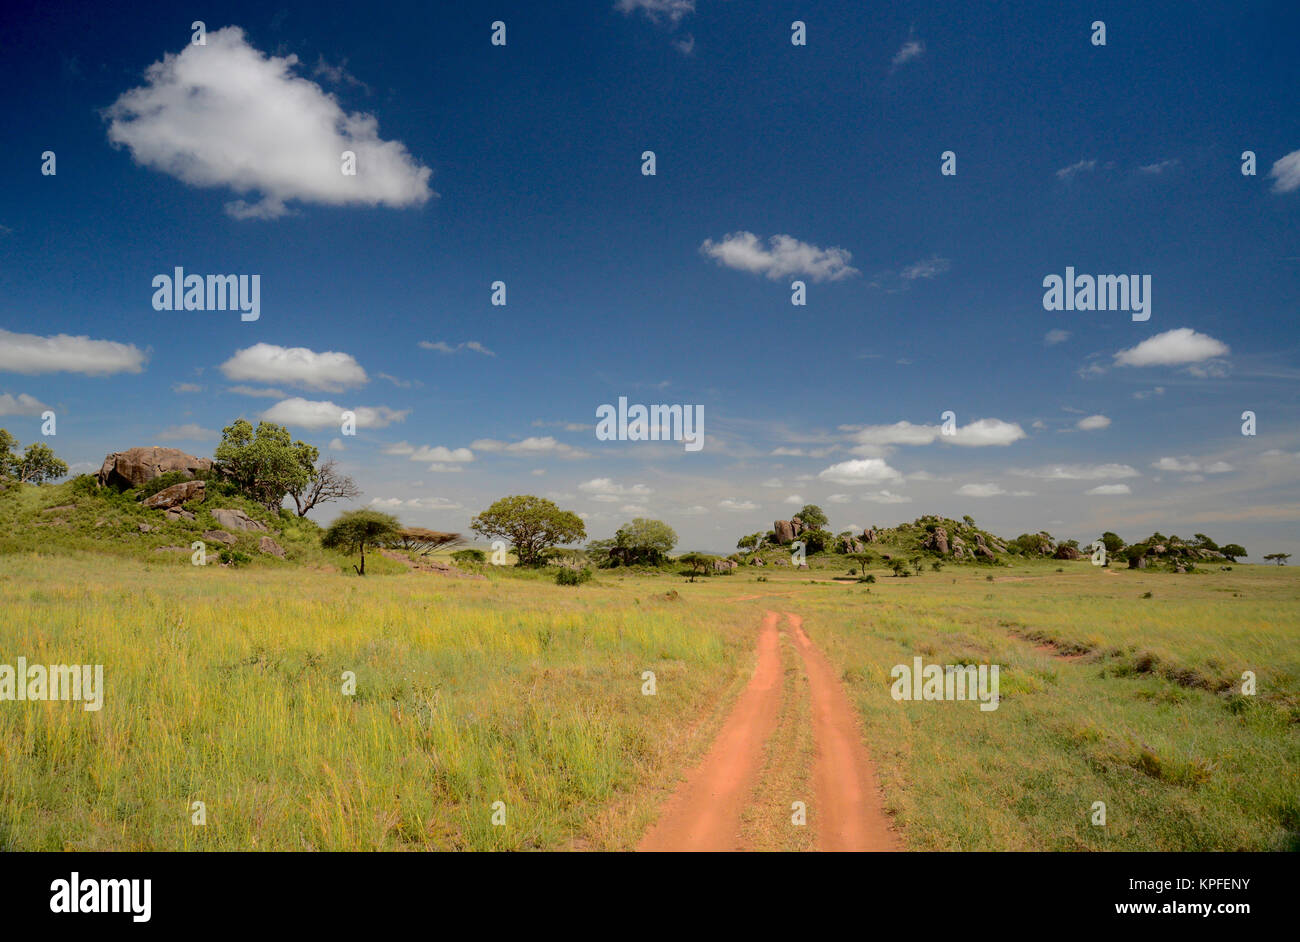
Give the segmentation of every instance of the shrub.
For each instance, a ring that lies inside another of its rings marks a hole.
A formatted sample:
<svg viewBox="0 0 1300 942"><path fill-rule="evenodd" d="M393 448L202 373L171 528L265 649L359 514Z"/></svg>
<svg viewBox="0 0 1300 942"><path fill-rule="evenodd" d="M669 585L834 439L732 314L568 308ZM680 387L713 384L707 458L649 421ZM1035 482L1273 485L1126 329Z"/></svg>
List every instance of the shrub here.
<svg viewBox="0 0 1300 942"><path fill-rule="evenodd" d="M224 564L235 566L246 564L251 562L251 557L244 553L236 550L224 549L219 552L219 560Z"/></svg>
<svg viewBox="0 0 1300 942"><path fill-rule="evenodd" d="M477 549L463 549L450 554L450 558L458 565L465 565L482 564L486 562L487 558L485 551Z"/></svg>
<svg viewBox="0 0 1300 942"><path fill-rule="evenodd" d="M592 577L592 571L588 568L577 569L563 566L556 569L555 584L563 586L575 586L590 581Z"/></svg>
<svg viewBox="0 0 1300 942"><path fill-rule="evenodd" d="M875 574L868 574L858 580L859 582L868 583L873 583L877 582Z"/></svg>

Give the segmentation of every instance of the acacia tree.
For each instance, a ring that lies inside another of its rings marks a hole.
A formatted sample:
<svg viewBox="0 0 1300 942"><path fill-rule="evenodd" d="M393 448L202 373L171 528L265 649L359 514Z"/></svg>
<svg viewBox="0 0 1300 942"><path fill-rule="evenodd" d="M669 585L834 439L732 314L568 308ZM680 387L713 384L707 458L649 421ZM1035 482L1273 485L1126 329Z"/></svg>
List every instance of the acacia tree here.
<svg viewBox="0 0 1300 942"><path fill-rule="evenodd" d="M222 439L214 453L215 462L220 473L235 483L244 494L276 513L287 494L305 489L311 482L315 463L319 455L318 449L301 441L293 441L286 427L264 421L260 422L255 430L247 420L240 419L223 429Z"/></svg>
<svg viewBox="0 0 1300 942"><path fill-rule="evenodd" d="M1263 556L1263 559L1268 560L1275 560L1277 565L1284 565L1286 560L1290 558L1292 554L1286 553L1278 552Z"/></svg>
<svg viewBox="0 0 1300 942"><path fill-rule="evenodd" d="M859 578L865 580L867 567L875 560L875 553L863 550L862 552L854 552L847 555L858 564Z"/></svg>
<svg viewBox="0 0 1300 942"><path fill-rule="evenodd" d="M699 552L690 552L678 558L676 561L686 566L691 582L694 582L699 575L707 575L713 563L713 557Z"/></svg>
<svg viewBox="0 0 1300 942"><path fill-rule="evenodd" d="M1235 563L1238 557L1247 556L1248 552L1242 545L1231 543L1220 547L1220 550L1226 558Z"/></svg>
<svg viewBox="0 0 1300 942"><path fill-rule="evenodd" d="M344 513L328 528L322 538L322 545L327 548L343 550L347 554L360 552L360 567L353 566L358 575L365 576L365 551L367 546L376 547L385 545L397 539L401 526L397 518L377 511L362 509Z"/></svg>
<svg viewBox="0 0 1300 942"><path fill-rule="evenodd" d="M614 546L610 551L610 555L617 558L625 565L642 564L657 565L663 561L676 544L678 536L669 525L661 521L644 518L635 518L615 532Z"/></svg>
<svg viewBox="0 0 1300 942"><path fill-rule="evenodd" d="M362 491L351 478L338 471L336 459L329 458L313 471L308 481L295 483L287 492L293 498L298 516L303 517L317 505L335 500L350 500L360 496Z"/></svg>
<svg viewBox="0 0 1300 942"><path fill-rule="evenodd" d="M399 548L424 556L441 548L459 545L464 542L461 534L437 531L419 527L405 527L398 531L396 539Z"/></svg>
<svg viewBox="0 0 1300 942"><path fill-rule="evenodd" d="M40 484L66 475L69 471L66 463L59 459L48 445L38 441L29 445L20 456L12 450L20 443L6 429L0 429L0 479L11 478L21 483Z"/></svg>
<svg viewBox="0 0 1300 942"><path fill-rule="evenodd" d="M471 520L471 529L489 539L503 539L510 542L514 550L518 566L540 565L544 560L545 552L552 547L585 539L586 534L584 522L575 513L562 510L550 500L530 495L518 495L500 499Z"/></svg>

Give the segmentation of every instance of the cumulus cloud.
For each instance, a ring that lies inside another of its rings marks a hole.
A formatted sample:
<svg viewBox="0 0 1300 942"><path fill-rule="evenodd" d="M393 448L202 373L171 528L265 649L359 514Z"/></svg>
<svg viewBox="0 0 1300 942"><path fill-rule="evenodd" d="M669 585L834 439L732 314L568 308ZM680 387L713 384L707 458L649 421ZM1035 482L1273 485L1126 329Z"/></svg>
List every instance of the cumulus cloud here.
<svg viewBox="0 0 1300 942"><path fill-rule="evenodd" d="M652 493L651 489L643 484L623 485L615 482L609 478L597 478L579 484L578 489L588 495L594 500L599 502L612 503L631 497L644 497Z"/></svg>
<svg viewBox="0 0 1300 942"><path fill-rule="evenodd" d="M993 418L984 418L964 426L956 427L952 435L943 435L940 425L919 425L904 421L886 425L867 426L854 430L854 440L859 444L853 451L859 454L870 454L874 451L894 445L925 445L938 441L970 447L1005 446L1027 436L1020 425ZM840 426L845 430L853 430L848 426Z"/></svg>
<svg viewBox="0 0 1300 942"><path fill-rule="evenodd" d="M864 493L861 499L868 502L883 504L898 504L911 502L912 498L892 492L887 489Z"/></svg>
<svg viewBox="0 0 1300 942"><path fill-rule="evenodd" d="M916 425L906 421L901 421L888 425L876 425L859 428L854 435L854 439L861 445L869 446L904 445L923 445L932 443L940 434L940 426Z"/></svg>
<svg viewBox="0 0 1300 942"><path fill-rule="evenodd" d="M898 480L902 477L898 471L879 458L864 458L845 461L830 466L819 473L817 477L828 482L851 485L879 484Z"/></svg>
<svg viewBox="0 0 1300 942"><path fill-rule="evenodd" d="M312 401L297 396L279 402L262 414L261 419L283 425L310 428L321 428L340 425L343 421L342 412L351 411L355 414L357 428L383 428L395 422L400 422L409 414L409 410L394 410L384 406L359 406L348 409L328 401Z"/></svg>
<svg viewBox="0 0 1300 942"><path fill-rule="evenodd" d="M0 370L27 375L56 372L71 372L94 376L104 376L119 373L142 373L147 357L146 353L133 345L103 340L93 340L86 336L74 336L63 334L43 336L13 332L0 328Z"/></svg>
<svg viewBox="0 0 1300 942"><path fill-rule="evenodd" d="M1275 162L1270 170L1270 177L1275 181L1272 188L1274 193L1288 193L1300 189L1300 149L1289 153Z"/></svg>
<svg viewBox="0 0 1300 942"><path fill-rule="evenodd" d="M402 507L429 510L453 510L462 509L462 505L442 498L434 497L420 497L403 499L394 497L382 498L376 497L369 502L371 506L387 509L394 509Z"/></svg>
<svg viewBox="0 0 1300 942"><path fill-rule="evenodd" d="M942 441L957 445L971 447L1006 446L1026 437L1026 433L1018 423L1011 423L996 419L985 418L957 428L954 435L941 436Z"/></svg>
<svg viewBox="0 0 1300 942"><path fill-rule="evenodd" d="M224 187L242 195L257 194L259 199L251 204L242 199L226 204L226 211L236 218L276 218L289 212L286 202L401 207L422 205L433 195L428 183L432 170L419 164L400 141L381 140L376 117L362 112L348 113L320 86L296 73L297 56L267 56L249 44L240 28L232 26L207 33L205 46L189 44L178 54L169 53L145 71L145 85L125 92L105 112L110 142L128 148L136 162L198 187ZM356 154L356 175L341 173L340 155L345 150Z"/></svg>
<svg viewBox="0 0 1300 942"><path fill-rule="evenodd" d="M833 281L858 274L858 270L848 265L852 254L843 249L834 247L825 249L798 240L788 235L776 235L771 237L766 247L754 233L742 231L726 235L721 241L705 240L699 250L705 255L728 267L778 280L793 275L802 275L816 281Z"/></svg>
<svg viewBox="0 0 1300 942"><path fill-rule="evenodd" d="M474 458L473 452L468 448L462 448L451 449L444 446L431 446L425 445L418 449L411 448L409 452L397 452L384 449L388 453L392 454L405 453L411 461L432 462L429 471L458 471L462 469L453 466L462 463L472 462Z"/></svg>
<svg viewBox="0 0 1300 942"><path fill-rule="evenodd" d="M1127 495L1131 494L1131 490L1128 484L1115 484L1101 485L1090 489L1085 492L1086 495L1099 496L1110 496Z"/></svg>
<svg viewBox="0 0 1300 942"><path fill-rule="evenodd" d="M479 439L471 442L470 448L479 451L501 453L513 455L534 455L551 453L568 458L581 458L590 456L588 452L558 441L550 436L533 436L514 442L507 442L491 439Z"/></svg>
<svg viewBox="0 0 1300 942"><path fill-rule="evenodd" d="M1104 415L1096 414L1080 419L1076 424L1076 428L1083 430L1098 430L1108 428L1111 424L1111 420Z"/></svg>
<svg viewBox="0 0 1300 942"><path fill-rule="evenodd" d="M1034 492L1024 491L1007 491L995 483L970 483L960 487L955 493L960 496L975 498L985 498L999 496L1010 496L1021 497L1034 496Z"/></svg>
<svg viewBox="0 0 1300 942"><path fill-rule="evenodd" d="M1217 461L1206 463L1189 456L1176 457L1166 456L1153 463L1151 467L1164 471L1192 474L1201 472L1215 474L1231 472L1235 469L1226 461Z"/></svg>
<svg viewBox="0 0 1300 942"><path fill-rule="evenodd" d="M319 353L303 347L288 348L268 343L259 343L239 351L219 367L228 379L258 382L277 382L313 391L337 392L366 383L368 378L364 370L350 354L334 351Z"/></svg>
<svg viewBox="0 0 1300 942"><path fill-rule="evenodd" d="M1071 335L1069 331L1058 329L1054 329L1047 332L1044 337L1044 344L1050 346L1062 343L1069 339Z"/></svg>
<svg viewBox="0 0 1300 942"><path fill-rule="evenodd" d="M718 504L719 508L724 510L741 512L750 511L757 509L758 505L751 501L747 500L738 501L730 499L723 499Z"/></svg>
<svg viewBox="0 0 1300 942"><path fill-rule="evenodd" d="M1114 356L1115 366L1162 366L1195 363L1226 355L1231 349L1223 342L1189 328L1184 327L1167 331L1153 336L1133 347L1117 352Z"/></svg>
<svg viewBox="0 0 1300 942"><path fill-rule="evenodd" d="M6 415L21 416L38 416L50 407L29 394L21 393L16 396L9 393L0 394L0 416Z"/></svg>
<svg viewBox="0 0 1300 942"><path fill-rule="evenodd" d="M1044 480L1094 480L1136 477L1141 475L1138 470L1127 464L1107 463L1094 465L1074 464L1062 464L1023 469L1011 469L1009 474Z"/></svg>

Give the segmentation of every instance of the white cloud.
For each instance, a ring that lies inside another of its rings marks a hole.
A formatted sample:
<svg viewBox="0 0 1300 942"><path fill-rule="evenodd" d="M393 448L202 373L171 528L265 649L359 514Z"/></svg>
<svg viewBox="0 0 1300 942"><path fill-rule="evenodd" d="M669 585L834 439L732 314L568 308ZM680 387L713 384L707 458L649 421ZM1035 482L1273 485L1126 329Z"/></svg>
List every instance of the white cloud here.
<svg viewBox="0 0 1300 942"><path fill-rule="evenodd" d="M1179 159L1174 158L1159 161L1154 163L1140 166L1138 169L1140 173L1151 175L1158 175L1179 165Z"/></svg>
<svg viewBox="0 0 1300 942"><path fill-rule="evenodd" d="M848 503L852 499L850 495L836 493L838 494L831 494L827 499L829 503L837 504Z"/></svg>
<svg viewBox="0 0 1300 942"><path fill-rule="evenodd" d="M401 142L380 140L376 118L366 113L347 113L317 84L296 74L297 56L265 56L247 42L242 29L233 26L206 33L206 45L187 44L180 54L168 54L146 70L146 84L125 93L106 111L109 141L128 148L136 162L198 187L226 187L240 194L260 194L260 201L250 205L242 199L226 204L226 212L236 218L275 218L289 212L285 202L400 207L423 205L433 194L428 185L431 170L415 161ZM348 150L356 155L356 175L341 174L340 154Z"/></svg>
<svg viewBox="0 0 1300 942"><path fill-rule="evenodd" d="M465 341L453 345L441 340L439 341L420 341L418 345L422 348L436 351L447 354L453 354L463 350L468 350L492 357L496 357L495 353L477 341Z"/></svg>
<svg viewBox="0 0 1300 942"><path fill-rule="evenodd" d="M630 14L640 10L649 18L657 22L661 19L666 19L675 24L695 10L695 0L616 0L615 9L625 14Z"/></svg>
<svg viewBox="0 0 1300 942"><path fill-rule="evenodd" d="M868 492L862 495L862 500L875 503L884 504L898 504L911 502L911 498L891 492L887 489L881 489L880 491Z"/></svg>
<svg viewBox="0 0 1300 942"><path fill-rule="evenodd" d="M267 343L259 343L238 351L219 367L226 377L234 381L277 382L317 392L340 392L348 388L366 383L368 378L364 370L350 354L336 351L316 352L304 347L289 348Z"/></svg>
<svg viewBox="0 0 1300 942"><path fill-rule="evenodd" d="M855 432L854 438L860 445L877 446L898 444L907 445L923 445L932 443L940 434L940 426L915 425L906 421L900 421L891 425L883 425L867 426Z"/></svg>
<svg viewBox="0 0 1300 942"><path fill-rule="evenodd" d="M1166 456L1153 463L1152 467L1162 471L1166 471L1190 474L1201 472L1215 474L1232 472L1235 468L1226 461L1217 461L1206 464L1189 456L1175 457Z"/></svg>
<svg viewBox="0 0 1300 942"><path fill-rule="evenodd" d="M798 240L788 235L774 235L769 240L769 247L764 247L758 236L749 232L742 231L726 235L719 243L707 238L701 246L700 252L728 267L778 280L793 275L803 275L815 281L836 280L858 274L858 270L848 265L852 254L843 249L834 247L825 249Z"/></svg>
<svg viewBox="0 0 1300 942"><path fill-rule="evenodd" d="M307 428L322 428L341 425L343 411L355 412L357 428L382 428L402 420L409 414L409 410L393 410L385 406L358 406L348 410L329 401L313 401L295 397L280 401L262 414L261 418L270 422Z"/></svg>
<svg viewBox="0 0 1300 942"><path fill-rule="evenodd" d="M16 396L9 393L0 394L0 416L6 415L21 416L38 416L50 407L28 394L21 393Z"/></svg>
<svg viewBox="0 0 1300 942"><path fill-rule="evenodd" d="M1275 181L1272 188L1274 193L1287 193L1292 192L1300 188L1300 150L1296 150L1285 155L1274 163L1269 174Z"/></svg>
<svg viewBox="0 0 1300 942"><path fill-rule="evenodd" d="M1044 339L1044 344L1050 346L1062 343L1069 339L1071 335L1069 331L1058 329L1052 329L1045 334Z"/></svg>
<svg viewBox="0 0 1300 942"><path fill-rule="evenodd" d="M1231 351L1227 345L1216 339L1185 327L1167 331L1153 336L1131 348L1119 351L1114 356L1115 366L1131 366L1178 365L1198 362L1225 355Z"/></svg>
<svg viewBox="0 0 1300 942"><path fill-rule="evenodd" d="M923 55L925 50L924 43L918 40L907 40L895 54L892 59L892 66L896 68Z"/></svg>
<svg viewBox="0 0 1300 942"><path fill-rule="evenodd" d="M450 449L444 446L431 446L425 445L408 453L411 461L426 461L442 463L455 463L472 462L474 458L473 452L467 448ZM387 452L395 455L400 452Z"/></svg>
<svg viewBox="0 0 1300 942"><path fill-rule="evenodd" d="M390 455L412 455L416 449L406 441L401 441L384 447L381 452Z"/></svg>
<svg viewBox="0 0 1300 942"><path fill-rule="evenodd" d="M371 506L387 509L395 509L403 507L428 510L453 510L462 509L462 505L442 498L434 497L418 497L409 499L395 498L375 498L370 501Z"/></svg>
<svg viewBox="0 0 1300 942"><path fill-rule="evenodd" d="M1085 492L1085 495L1104 496L1128 495L1132 493L1128 484L1115 484L1101 485L1090 489Z"/></svg>
<svg viewBox="0 0 1300 942"><path fill-rule="evenodd" d="M1165 392L1165 388L1161 386L1157 386L1150 390L1140 390L1133 393L1133 398L1141 400L1153 396L1163 396Z"/></svg>
<svg viewBox="0 0 1300 942"><path fill-rule="evenodd" d="M1011 469L1009 474L1044 480L1099 480L1111 478L1124 478L1140 476L1140 471L1127 464L1108 463L1093 465L1052 465L1027 469Z"/></svg>
<svg viewBox="0 0 1300 942"><path fill-rule="evenodd" d="M750 511L757 509L758 505L749 500L737 501L730 499L724 499L719 502L718 506L724 510L741 512Z"/></svg>
<svg viewBox="0 0 1300 942"><path fill-rule="evenodd" d="M1095 159L1082 159L1076 163L1060 169L1056 170L1056 176L1060 179L1068 181L1081 172L1090 172L1095 169L1097 162Z"/></svg>
<svg viewBox="0 0 1300 942"><path fill-rule="evenodd" d="M902 479L900 473L880 458L864 458L845 461L830 466L819 473L820 479L834 483L854 485L879 484Z"/></svg>
<svg viewBox="0 0 1300 942"><path fill-rule="evenodd" d="M997 446L1006 446L1027 436L1023 429L1018 423L1010 423L997 419L981 419L958 428L953 436L941 436L942 441L958 445L972 447Z"/></svg>
<svg viewBox="0 0 1300 942"><path fill-rule="evenodd" d="M550 436L537 437L533 436L514 442L507 442L491 439L479 439L471 442L470 448L478 451L500 453L515 455L532 455L552 453L567 458L581 458L590 457L588 452L558 441Z"/></svg>
<svg viewBox="0 0 1300 942"><path fill-rule="evenodd" d="M63 334L51 336L17 333L0 328L0 371L31 375L54 372L71 372L94 376L103 376L119 373L142 373L147 357L145 353L133 345L103 340L93 340L86 336L74 336Z"/></svg>
<svg viewBox="0 0 1300 942"><path fill-rule="evenodd" d="M1098 414L1089 416L1079 420L1076 424L1076 428L1083 430L1098 430L1108 428L1111 424L1111 420L1105 415Z"/></svg>
<svg viewBox="0 0 1300 942"><path fill-rule="evenodd" d="M931 279L950 270L951 264L949 259L935 256L928 259L914 263L904 268L900 273L901 278L908 281L920 279Z"/></svg>
<svg viewBox="0 0 1300 942"><path fill-rule="evenodd" d="M220 437L220 432L202 427L196 423L188 423L188 424L169 426L158 433L159 440L166 441L217 441Z"/></svg>
<svg viewBox="0 0 1300 942"><path fill-rule="evenodd" d="M579 484L577 489L591 496L595 500L605 502L615 502L622 498L634 496L641 497L651 494L652 490L644 484L637 483L629 486L616 483L611 478L597 478Z"/></svg>
<svg viewBox="0 0 1300 942"><path fill-rule="evenodd" d="M975 498L985 498L999 496L1025 497L1034 496L1034 492L1026 491L1007 491L995 483L972 483L961 486L955 493L960 496Z"/></svg>
<svg viewBox="0 0 1300 942"><path fill-rule="evenodd" d="M173 392L178 394L195 393L199 393L203 391L204 387L198 384L188 383L176 383L171 386Z"/></svg>
<svg viewBox="0 0 1300 942"><path fill-rule="evenodd" d="M800 506L804 505L804 498L797 494L793 494L786 497L782 503Z"/></svg>

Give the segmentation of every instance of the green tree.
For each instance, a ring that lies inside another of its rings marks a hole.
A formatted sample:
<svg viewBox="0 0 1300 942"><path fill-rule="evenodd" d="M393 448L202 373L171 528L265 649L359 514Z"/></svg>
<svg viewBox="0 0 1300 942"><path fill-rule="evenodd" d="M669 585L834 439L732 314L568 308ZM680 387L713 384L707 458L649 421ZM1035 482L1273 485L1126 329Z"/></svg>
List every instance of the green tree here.
<svg viewBox="0 0 1300 942"><path fill-rule="evenodd" d="M41 442L35 442L27 446L19 462L16 476L20 482L39 484L62 477L68 473L68 465L57 457L49 446Z"/></svg>
<svg viewBox="0 0 1300 942"><path fill-rule="evenodd" d="M1247 551L1243 546L1234 543L1230 543L1219 548L1219 551L1232 562L1236 562L1238 557L1247 556L1249 555Z"/></svg>
<svg viewBox="0 0 1300 942"><path fill-rule="evenodd" d="M1110 531L1106 531L1101 535L1100 540L1104 547L1108 556L1115 556L1125 545L1123 540L1116 534Z"/></svg>
<svg viewBox="0 0 1300 942"><path fill-rule="evenodd" d="M707 575L713 565L713 557L707 554L696 552L691 552L678 557L677 561L688 568L684 571L689 574L691 583L695 581L698 575Z"/></svg>
<svg viewBox="0 0 1300 942"><path fill-rule="evenodd" d="M750 551L756 550L761 543L762 536L759 532L741 537L738 541L736 545L738 549Z"/></svg>
<svg viewBox="0 0 1300 942"><path fill-rule="evenodd" d="M817 528L802 531L795 539L804 541L806 553L813 554L822 552L833 544L834 538L828 530Z"/></svg>
<svg viewBox="0 0 1300 942"><path fill-rule="evenodd" d="M613 556L617 556L624 565L638 564L659 565L677 543L677 535L669 525L661 521L644 518L635 518L615 532Z"/></svg>
<svg viewBox="0 0 1300 942"><path fill-rule="evenodd" d="M6 430L0 427L0 479L17 477L21 459L12 450L19 445L19 441Z"/></svg>
<svg viewBox="0 0 1300 942"><path fill-rule="evenodd" d="M586 539L585 525L575 513L562 510L550 500L530 495L520 495L500 499L471 520L471 528L488 539L504 539L512 543L518 566L539 565L544 561L545 551L554 546Z"/></svg>
<svg viewBox="0 0 1300 942"><path fill-rule="evenodd" d="M1278 553L1267 554L1262 558L1266 560L1275 560L1277 565L1284 565L1286 560L1290 558L1291 554L1287 553L1277 552Z"/></svg>
<svg viewBox="0 0 1300 942"><path fill-rule="evenodd" d="M394 516L372 510L362 509L344 513L328 528L322 538L322 545L327 548L344 550L348 554L360 552L360 566L353 568L359 575L365 576L365 551L367 546L376 547L387 545L399 539L401 524Z"/></svg>
<svg viewBox="0 0 1300 942"><path fill-rule="evenodd" d="M867 574L866 571L868 567L875 559L875 553L865 550L861 552L854 552L847 555L858 564L858 568L861 575L861 580L865 579Z"/></svg>
<svg viewBox="0 0 1300 942"><path fill-rule="evenodd" d="M301 441L293 441L287 428L270 422L260 422L255 430L247 420L240 419L223 429L222 438L214 453L215 463L221 474L233 482L244 495L266 507L273 513L277 512L286 495L291 493L302 494L316 475L315 463L319 455L318 449Z"/></svg>
<svg viewBox="0 0 1300 942"><path fill-rule="evenodd" d="M815 530L827 528L829 522L828 517L818 505L808 504L803 507L796 516L801 520L805 528Z"/></svg>
<svg viewBox="0 0 1300 942"><path fill-rule="evenodd" d="M975 527L975 522L974 518L970 515L964 515L962 519L968 527Z"/></svg>

